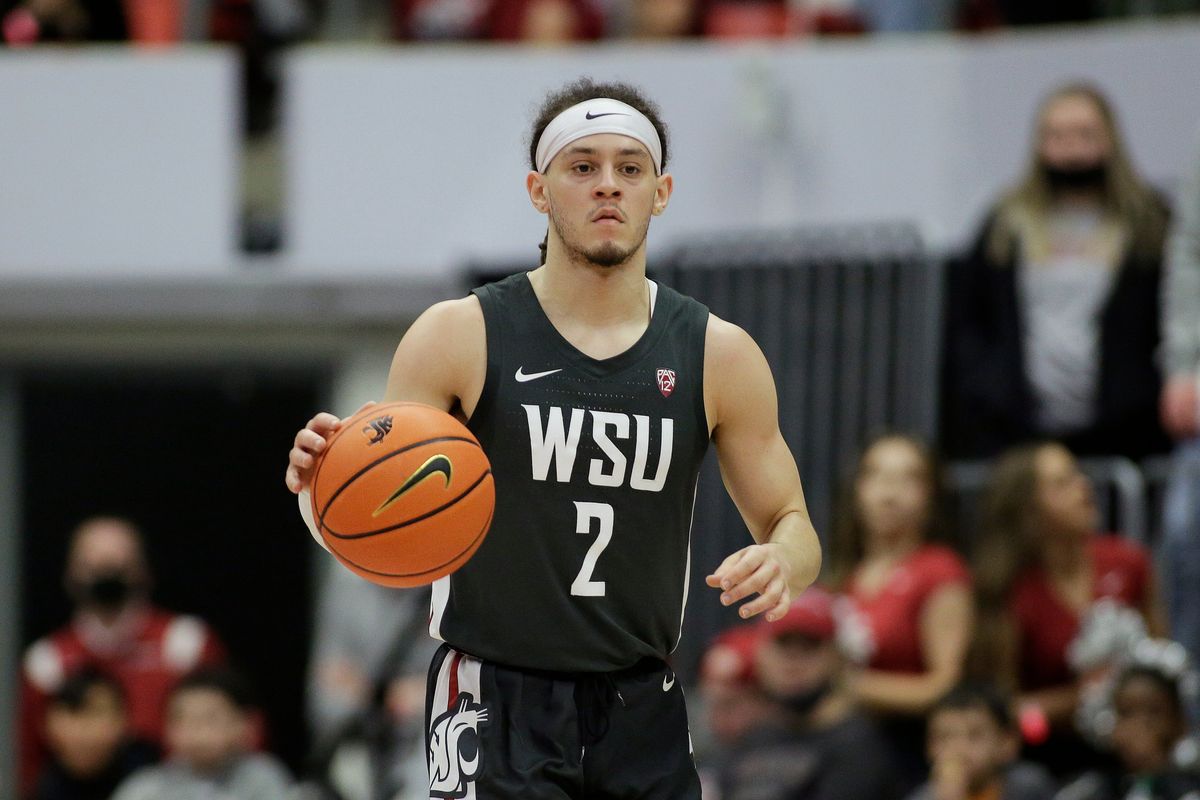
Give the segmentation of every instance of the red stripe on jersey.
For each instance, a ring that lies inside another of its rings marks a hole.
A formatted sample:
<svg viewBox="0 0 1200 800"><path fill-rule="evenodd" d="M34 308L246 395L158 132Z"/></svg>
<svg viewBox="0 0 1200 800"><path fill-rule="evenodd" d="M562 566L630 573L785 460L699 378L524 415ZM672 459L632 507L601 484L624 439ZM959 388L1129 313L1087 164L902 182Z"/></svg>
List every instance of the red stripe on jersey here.
<svg viewBox="0 0 1200 800"><path fill-rule="evenodd" d="M455 650L451 663L449 679L448 704L447 710L453 709L457 701L459 690L458 668L463 655Z"/></svg>

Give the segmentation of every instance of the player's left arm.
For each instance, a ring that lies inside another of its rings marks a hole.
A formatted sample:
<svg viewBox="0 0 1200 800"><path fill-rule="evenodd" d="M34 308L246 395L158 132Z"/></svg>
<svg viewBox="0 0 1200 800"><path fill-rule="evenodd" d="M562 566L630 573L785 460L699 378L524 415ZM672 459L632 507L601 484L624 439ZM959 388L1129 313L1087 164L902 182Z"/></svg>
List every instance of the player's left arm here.
<svg viewBox="0 0 1200 800"><path fill-rule="evenodd" d="M743 329L710 315L706 334L705 357L705 406L725 485L756 542L728 556L707 580L708 585L722 590L721 603L730 605L757 594L739 610L744 619L766 611L769 621L784 615L792 599L815 580L821 568L820 544L807 510L796 463L779 429L777 393L769 366L759 347Z"/></svg>

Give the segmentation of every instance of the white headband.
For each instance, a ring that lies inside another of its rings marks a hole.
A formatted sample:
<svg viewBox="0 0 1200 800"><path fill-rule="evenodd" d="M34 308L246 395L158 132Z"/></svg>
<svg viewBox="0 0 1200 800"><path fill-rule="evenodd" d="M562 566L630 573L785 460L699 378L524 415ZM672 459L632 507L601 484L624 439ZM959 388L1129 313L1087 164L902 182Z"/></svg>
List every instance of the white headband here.
<svg viewBox="0 0 1200 800"><path fill-rule="evenodd" d="M634 107L613 99L597 98L573 106L560 113L547 126L539 139L536 150L536 165L539 172L545 173L554 157L567 145L581 138L602 133L613 133L631 137L645 146L651 155L657 175L662 173L662 147L657 131L648 118Z"/></svg>

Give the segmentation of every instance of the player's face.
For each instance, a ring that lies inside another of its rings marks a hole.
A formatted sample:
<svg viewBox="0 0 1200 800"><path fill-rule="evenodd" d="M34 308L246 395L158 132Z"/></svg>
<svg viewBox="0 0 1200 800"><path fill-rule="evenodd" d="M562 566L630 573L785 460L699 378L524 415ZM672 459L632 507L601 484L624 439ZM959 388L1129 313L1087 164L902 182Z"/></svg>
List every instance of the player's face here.
<svg viewBox="0 0 1200 800"><path fill-rule="evenodd" d="M1035 461L1037 502L1041 519L1047 532L1079 536L1087 536L1094 532L1098 524L1098 513L1091 484L1069 451L1059 445L1049 445L1040 450Z"/></svg>
<svg viewBox="0 0 1200 800"><path fill-rule="evenodd" d="M614 267L625 263L644 246L651 217L665 209L672 187L671 175L656 176L650 154L641 143L620 134L598 134L577 140L555 156L545 174L529 173L528 186L533 205L550 216L552 238L558 239L569 258L602 267Z"/></svg>

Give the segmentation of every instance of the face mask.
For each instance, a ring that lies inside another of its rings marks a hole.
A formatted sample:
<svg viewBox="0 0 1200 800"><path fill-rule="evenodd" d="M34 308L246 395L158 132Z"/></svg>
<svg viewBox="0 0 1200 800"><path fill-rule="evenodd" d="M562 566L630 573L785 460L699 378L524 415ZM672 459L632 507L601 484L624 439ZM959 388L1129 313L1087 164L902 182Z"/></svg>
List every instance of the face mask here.
<svg viewBox="0 0 1200 800"><path fill-rule="evenodd" d="M1053 190L1080 190L1099 189L1104 186L1107 178L1107 166L1103 162L1089 167L1055 167L1043 164L1042 169L1050 185Z"/></svg>
<svg viewBox="0 0 1200 800"><path fill-rule="evenodd" d="M780 702L791 711L801 716L807 716L812 712L822 699L827 696L832 689L832 681L826 681L816 686L796 694L779 698Z"/></svg>
<svg viewBox="0 0 1200 800"><path fill-rule="evenodd" d="M77 595L80 602L107 610L116 610L126 605L134 593L136 587L134 583L128 576L121 572L112 572L99 575L88 582L80 584L77 588Z"/></svg>

